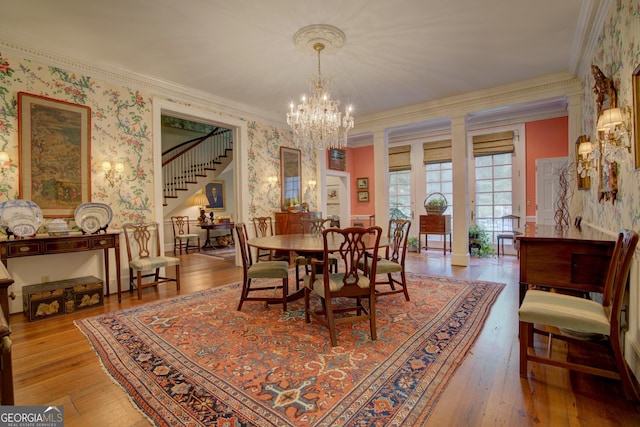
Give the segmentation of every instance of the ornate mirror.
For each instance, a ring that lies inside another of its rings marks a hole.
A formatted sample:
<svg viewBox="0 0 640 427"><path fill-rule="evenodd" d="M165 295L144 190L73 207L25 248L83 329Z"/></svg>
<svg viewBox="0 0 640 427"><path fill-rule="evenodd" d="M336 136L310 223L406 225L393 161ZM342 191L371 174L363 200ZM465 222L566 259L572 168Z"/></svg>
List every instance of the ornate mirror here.
<svg viewBox="0 0 640 427"><path fill-rule="evenodd" d="M292 207L301 204L301 154L300 150L284 147L280 147L280 164L281 202L282 210L285 211Z"/></svg>

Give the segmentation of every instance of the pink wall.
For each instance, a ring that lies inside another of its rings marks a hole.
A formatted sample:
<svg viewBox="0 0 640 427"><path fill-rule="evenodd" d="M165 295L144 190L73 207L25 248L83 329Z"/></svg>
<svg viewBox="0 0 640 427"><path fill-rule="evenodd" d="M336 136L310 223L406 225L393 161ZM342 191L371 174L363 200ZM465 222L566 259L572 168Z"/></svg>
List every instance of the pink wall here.
<svg viewBox="0 0 640 427"><path fill-rule="evenodd" d="M346 169L350 174L350 178L351 198L350 203L352 216L366 216L375 214L375 199L374 190L375 186L374 169L374 153L373 146L365 146L367 147L349 148L345 148L346 165ZM357 178L362 178L369 177L369 202L358 202ZM327 157L327 164L329 160Z"/></svg>
<svg viewBox="0 0 640 427"><path fill-rule="evenodd" d="M568 117L561 117L559 118L549 119L525 123L526 143L526 198L527 202L526 211L526 216L535 216L536 196L535 182L536 178L535 163L536 159L543 158L564 157L568 156Z"/></svg>

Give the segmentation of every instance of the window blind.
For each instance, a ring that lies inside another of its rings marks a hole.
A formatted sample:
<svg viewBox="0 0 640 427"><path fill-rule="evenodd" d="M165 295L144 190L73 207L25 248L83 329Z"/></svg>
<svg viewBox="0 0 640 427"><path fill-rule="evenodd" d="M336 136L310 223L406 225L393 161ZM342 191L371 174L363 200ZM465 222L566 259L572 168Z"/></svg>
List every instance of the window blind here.
<svg viewBox="0 0 640 427"><path fill-rule="evenodd" d="M481 156L508 153L514 153L514 131L506 131L490 134L473 136L473 153L476 157Z"/></svg>
<svg viewBox="0 0 640 427"><path fill-rule="evenodd" d="M411 150L411 145L405 145L407 146L389 147L389 171L411 170L411 160L410 156Z"/></svg>
<svg viewBox="0 0 640 427"><path fill-rule="evenodd" d="M442 140L438 141L428 142L423 144L423 164L431 164L448 162L452 161L452 140Z"/></svg>

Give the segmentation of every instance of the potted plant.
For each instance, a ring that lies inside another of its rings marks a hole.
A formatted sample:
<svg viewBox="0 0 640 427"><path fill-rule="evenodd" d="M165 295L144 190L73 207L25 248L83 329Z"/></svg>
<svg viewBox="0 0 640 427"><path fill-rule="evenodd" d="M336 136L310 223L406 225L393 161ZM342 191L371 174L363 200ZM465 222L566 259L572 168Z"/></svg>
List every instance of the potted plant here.
<svg viewBox="0 0 640 427"><path fill-rule="evenodd" d="M410 252L417 252L419 241L418 243L418 239L419 238L411 236L413 237L408 237L407 242L407 250Z"/></svg>
<svg viewBox="0 0 640 427"><path fill-rule="evenodd" d="M468 231L469 241L469 251L472 256L484 257L493 256L495 252L491 244L491 240L489 236L485 231L480 225L475 224L470 226Z"/></svg>

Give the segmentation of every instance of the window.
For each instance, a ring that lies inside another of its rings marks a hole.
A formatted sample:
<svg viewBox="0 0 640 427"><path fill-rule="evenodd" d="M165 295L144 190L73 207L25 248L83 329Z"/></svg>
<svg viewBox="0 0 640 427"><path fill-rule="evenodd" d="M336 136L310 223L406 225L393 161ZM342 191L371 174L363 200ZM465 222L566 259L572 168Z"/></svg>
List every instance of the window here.
<svg viewBox="0 0 640 427"><path fill-rule="evenodd" d="M411 219L411 170L402 170L400 171L390 171L389 198L390 214L390 218L394 218Z"/></svg>
<svg viewBox="0 0 640 427"><path fill-rule="evenodd" d="M475 157L475 171L476 223L488 233L495 245L495 236L501 231L502 225L501 217L512 213L513 200L512 169L512 153L499 154Z"/></svg>

